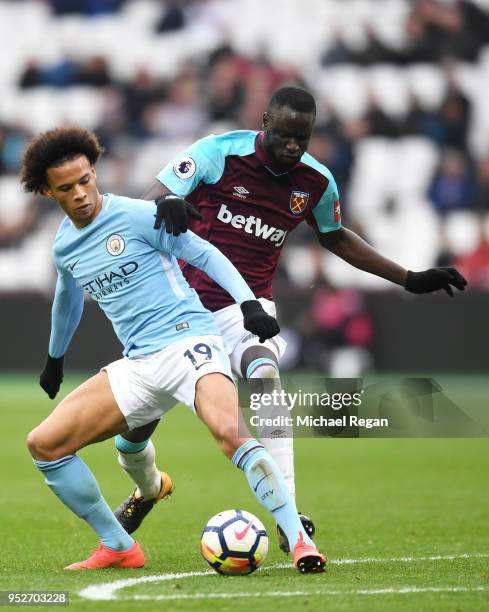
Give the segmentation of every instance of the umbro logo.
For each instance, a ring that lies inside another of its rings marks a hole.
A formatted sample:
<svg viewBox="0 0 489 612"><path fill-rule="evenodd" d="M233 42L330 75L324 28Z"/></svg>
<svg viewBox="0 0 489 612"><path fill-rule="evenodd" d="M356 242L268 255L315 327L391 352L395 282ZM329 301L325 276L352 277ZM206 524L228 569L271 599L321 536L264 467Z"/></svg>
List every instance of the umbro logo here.
<svg viewBox="0 0 489 612"><path fill-rule="evenodd" d="M283 429L276 429L269 433L270 438L286 438L287 436L287 432Z"/></svg>
<svg viewBox="0 0 489 612"><path fill-rule="evenodd" d="M250 193L245 187L241 186L234 186L234 190L233 195L241 198L246 200L246 196L250 194Z"/></svg>

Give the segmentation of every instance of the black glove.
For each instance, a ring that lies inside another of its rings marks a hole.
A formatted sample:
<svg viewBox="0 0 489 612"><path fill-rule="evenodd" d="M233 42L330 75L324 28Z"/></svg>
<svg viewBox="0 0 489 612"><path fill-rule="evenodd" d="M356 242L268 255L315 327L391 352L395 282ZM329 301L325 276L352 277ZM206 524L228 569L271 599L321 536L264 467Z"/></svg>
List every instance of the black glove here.
<svg viewBox="0 0 489 612"><path fill-rule="evenodd" d="M276 335L281 331L275 318L267 314L258 300L250 300L244 302L240 305L243 316L243 324L245 329L258 336L260 343L262 343Z"/></svg>
<svg viewBox="0 0 489 612"><path fill-rule="evenodd" d="M162 220L164 220L167 233L172 233L175 237L187 231L187 217L189 216L200 221L203 217L192 204L181 198L172 194L166 194L155 200L157 209L155 220L154 229L160 229Z"/></svg>
<svg viewBox="0 0 489 612"><path fill-rule="evenodd" d="M60 387L63 380L63 366L64 356L58 358L54 358L48 355L46 363L39 380L42 388L48 395L50 399L54 399L59 390Z"/></svg>
<svg viewBox="0 0 489 612"><path fill-rule="evenodd" d="M405 289L408 291L419 294L428 293L442 289L444 289L449 295L453 297L453 291L451 286L453 286L462 292L467 284L466 279L454 268L433 268L420 272L416 272L408 271Z"/></svg>

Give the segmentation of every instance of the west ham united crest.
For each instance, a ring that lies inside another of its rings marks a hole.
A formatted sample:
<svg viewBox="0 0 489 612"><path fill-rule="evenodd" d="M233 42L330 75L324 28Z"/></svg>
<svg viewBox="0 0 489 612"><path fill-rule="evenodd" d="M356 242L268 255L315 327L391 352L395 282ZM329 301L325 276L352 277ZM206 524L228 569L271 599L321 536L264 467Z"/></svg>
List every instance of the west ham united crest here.
<svg viewBox="0 0 489 612"><path fill-rule="evenodd" d="M290 209L293 214L297 215L302 213L305 209L308 203L309 197L309 193L301 191L292 191L290 199Z"/></svg>

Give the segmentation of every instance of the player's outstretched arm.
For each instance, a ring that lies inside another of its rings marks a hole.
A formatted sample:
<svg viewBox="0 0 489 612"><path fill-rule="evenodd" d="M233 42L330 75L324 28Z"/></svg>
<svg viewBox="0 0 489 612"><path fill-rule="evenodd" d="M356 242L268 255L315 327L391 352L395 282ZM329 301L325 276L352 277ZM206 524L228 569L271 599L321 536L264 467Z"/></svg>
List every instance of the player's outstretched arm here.
<svg viewBox="0 0 489 612"><path fill-rule="evenodd" d="M177 239L170 238L173 242L172 254L177 257L202 270L219 285L227 291L240 306L243 314L243 324L245 329L258 336L261 343L278 334L280 329L275 318L267 314L239 272L226 256L215 247L192 232L188 232L185 236L181 236Z"/></svg>
<svg viewBox="0 0 489 612"><path fill-rule="evenodd" d="M172 233L175 237L187 231L188 227L188 216L198 220L202 219L201 215L195 207L184 199L177 195L172 193L168 188L159 181L155 180L151 187L143 194L142 199L149 200L154 200L157 208L155 218L154 229L160 229L163 221L167 233Z"/></svg>
<svg viewBox="0 0 489 612"><path fill-rule="evenodd" d="M64 356L74 333L80 321L83 310L83 289L77 286L72 276L66 273L59 272L56 287L55 295L52 308L51 332L47 360L44 368L40 376L40 385L48 395L50 399L54 399L58 392L63 380L63 370Z"/></svg>
<svg viewBox="0 0 489 612"><path fill-rule="evenodd" d="M454 268L434 268L419 272L408 271L394 262L382 256L366 242L355 233L345 228L340 228L339 230L327 233L317 233L318 239L321 245L337 255L354 267L376 275L404 287L408 291L415 293L428 293L443 289L451 296L453 296L452 286L463 292L467 282L464 277Z"/></svg>

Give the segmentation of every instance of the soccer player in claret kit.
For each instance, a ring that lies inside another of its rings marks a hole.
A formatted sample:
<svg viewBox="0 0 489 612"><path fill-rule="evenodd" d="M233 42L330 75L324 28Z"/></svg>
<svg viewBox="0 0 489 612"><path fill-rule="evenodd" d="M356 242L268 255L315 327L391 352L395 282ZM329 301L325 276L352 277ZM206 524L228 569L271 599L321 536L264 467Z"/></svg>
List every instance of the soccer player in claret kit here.
<svg viewBox="0 0 489 612"><path fill-rule="evenodd" d="M93 474L76 453L85 446L155 421L163 414L162 397L167 393L191 408L207 426L228 458L245 473L251 489L294 544L294 566L301 572L323 572L325 561L299 521L296 506L278 466L259 442L238 432L238 400L228 359L213 318L183 278L176 257L203 270L229 293L243 311L246 328L265 341L280 331L275 319L266 313L236 269L218 249L191 232L175 236L153 229L155 203L99 193L96 184L95 164L102 151L94 134L80 128L58 128L40 135L29 144L23 158L21 179L27 190L53 198L66 214L54 240L53 255L58 273L47 362L39 382L52 400L56 396L63 378L63 358L82 315L84 290L93 297L108 317L124 348L122 359L113 362L68 395L44 421L29 434L27 444L36 465L50 488L76 515L86 520L100 538L99 548L85 560L66 567L70 570L116 567L131 568L144 566L144 552L114 516L101 494ZM161 486L166 496L171 490L171 479L163 477Z"/></svg>
<svg viewBox="0 0 489 612"><path fill-rule="evenodd" d="M309 92L296 87L284 87L274 93L263 116L263 131L236 131L206 137L196 142L162 169L153 184L143 197L157 200L158 209L155 228L165 221L166 231L178 235L188 228L219 248L239 270L267 312L275 316L271 284L287 234L304 220L310 225L321 245L357 268L384 278L414 293L426 293L443 289L452 296L452 286L463 291L466 280L454 268L435 268L420 272L412 272L383 257L356 234L342 226L338 191L331 172L306 152L314 126L316 114L315 100ZM234 376L248 379L252 392L254 380L260 390L266 378L278 388L280 384L278 366L286 343L278 336L263 343L244 328L242 314L227 293L202 271L183 262L182 267L185 278L198 293L204 305L211 311L221 332ZM157 422L118 437L119 462L139 487L116 511L116 515L129 532L133 532L158 500L157 488L147 495L141 495L140 474L144 465L145 479L150 473L159 484L154 449L149 438ZM279 465L292 496L295 492L292 437L273 438L270 434L259 439ZM279 546L287 553L292 547L278 524ZM316 528L309 517L299 515L307 532L313 537Z"/></svg>

